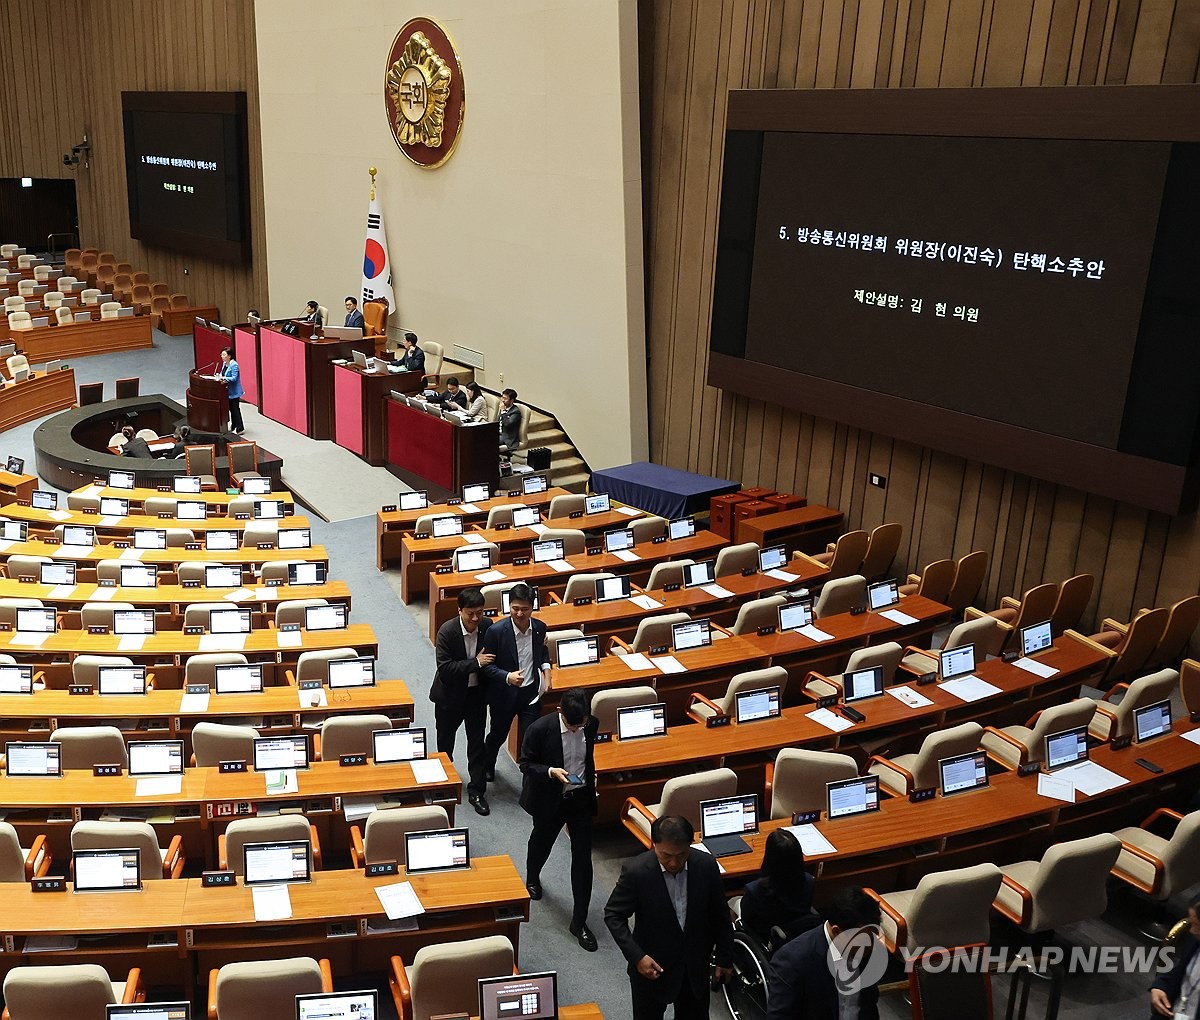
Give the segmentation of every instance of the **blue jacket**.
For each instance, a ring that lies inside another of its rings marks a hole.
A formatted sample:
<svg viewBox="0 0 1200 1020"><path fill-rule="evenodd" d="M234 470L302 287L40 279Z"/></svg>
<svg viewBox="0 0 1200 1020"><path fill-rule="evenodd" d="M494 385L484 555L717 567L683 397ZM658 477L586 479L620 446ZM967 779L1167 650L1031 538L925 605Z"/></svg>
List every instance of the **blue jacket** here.
<svg viewBox="0 0 1200 1020"><path fill-rule="evenodd" d="M362 313L359 309L355 309L347 315L343 326L351 328L355 327L364 328L364 318Z"/></svg>
<svg viewBox="0 0 1200 1020"><path fill-rule="evenodd" d="M229 399L241 399L245 395L244 390L240 381L240 371L237 361L231 359L229 363L222 368L222 377L228 385L229 392L228 393Z"/></svg>

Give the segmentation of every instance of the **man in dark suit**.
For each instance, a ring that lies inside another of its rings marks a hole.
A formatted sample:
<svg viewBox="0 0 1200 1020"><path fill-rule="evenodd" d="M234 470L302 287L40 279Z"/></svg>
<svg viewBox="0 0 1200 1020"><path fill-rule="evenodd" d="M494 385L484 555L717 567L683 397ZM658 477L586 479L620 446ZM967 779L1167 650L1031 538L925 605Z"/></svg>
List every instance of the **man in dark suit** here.
<svg viewBox="0 0 1200 1020"><path fill-rule="evenodd" d="M121 449L121 456L144 458L153 458L153 453L145 440L135 434L132 426L124 426L121 431L126 440Z"/></svg>
<svg viewBox="0 0 1200 1020"><path fill-rule="evenodd" d="M717 861L710 855L690 847L695 833L691 822L679 815L656 819L651 828L652 850L627 861L605 908L605 922L628 963L634 1020L662 1020L668 1005L675 1004L674 1020L708 1020L710 999L709 962L715 945L715 980L724 982L731 974L733 943L731 922ZM631 916L635 920L632 932L628 924Z"/></svg>
<svg viewBox="0 0 1200 1020"><path fill-rule="evenodd" d="M435 705L436 750L453 758L458 728L465 723L469 781L468 792L478 811L475 797L481 797L486 790L484 748L484 736L487 708L487 687L481 671L493 662L494 655L484 650L483 639L492 622L483 615L484 599L480 589L472 587L463 590L458 597L458 614L439 628L435 644L436 671L429 696Z"/></svg>
<svg viewBox="0 0 1200 1020"><path fill-rule="evenodd" d="M1175 961L1170 970L1157 976L1151 987L1152 1020L1162 1017L1174 1017L1177 1012L1189 1017L1200 1016L1197 1007L1200 1002L1200 898L1196 898L1188 906L1188 929L1176 945Z"/></svg>
<svg viewBox="0 0 1200 1020"><path fill-rule="evenodd" d="M518 720L518 740L523 739L526 727L538 719L540 698L549 681L549 668L545 643L546 625L533 617L533 591L526 583L518 583L509 590L510 617L492 626L485 635L484 650L493 654L494 661L482 670L488 689L487 695L491 721L485 744L486 782L494 779L495 765L500 748L506 740L514 719ZM483 794L469 795L470 802L481 815L491 811Z"/></svg>
<svg viewBox="0 0 1200 1020"><path fill-rule="evenodd" d="M594 744L599 722L589 714L588 695L579 688L564 691L556 714L539 717L525 732L518 764L524 777L519 805L534 819L527 850L526 886L533 900L542 899L541 873L561 829L566 825L570 841L573 912L569 929L584 950L595 952L599 944L586 923L594 877L591 857L593 818L597 812L594 769Z"/></svg>
<svg viewBox="0 0 1200 1020"><path fill-rule="evenodd" d="M401 339L403 354L396 359L405 371L415 371L424 372L425 366L425 353L417 344L417 335L411 332L405 332Z"/></svg>
<svg viewBox="0 0 1200 1020"><path fill-rule="evenodd" d="M837 893L828 910L826 924L810 930L789 941L772 956L768 976L768 1020L794 1020L797 1016L819 1020L838 1020L843 1007L857 1010L853 1014L861 1020L878 1020L878 981L886 965L886 951L870 928L880 923L880 909L876 901L860 888L848 886ZM864 971L855 965L851 974L862 974L862 988L840 989L830 963L839 960L844 941L835 942L840 934L856 932L867 928L874 953L880 957L879 974L871 974L869 963Z"/></svg>
<svg viewBox="0 0 1200 1020"><path fill-rule="evenodd" d="M362 313L358 308L358 304L357 299L352 296L347 296L345 300L346 318L345 316L344 327L354 328L352 327L364 328L364 318Z"/></svg>
<svg viewBox="0 0 1200 1020"><path fill-rule="evenodd" d="M465 410L468 406L468 398L466 393L460 386L458 378L452 376L447 379L445 390L439 394L432 395L428 398L429 402L436 403L448 410Z"/></svg>

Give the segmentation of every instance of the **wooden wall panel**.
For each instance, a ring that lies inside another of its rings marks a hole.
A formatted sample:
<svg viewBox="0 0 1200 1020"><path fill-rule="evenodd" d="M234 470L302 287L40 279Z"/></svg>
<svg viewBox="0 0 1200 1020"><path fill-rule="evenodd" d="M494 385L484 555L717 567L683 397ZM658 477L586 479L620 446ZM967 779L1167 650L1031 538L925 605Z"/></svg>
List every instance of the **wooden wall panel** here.
<svg viewBox="0 0 1200 1020"><path fill-rule="evenodd" d="M786 0L713 4L692 0L641 0L654 26L645 122L648 267L652 458L672 466L738 478L746 485L769 485L843 508L849 528L899 520L906 530L896 570L916 570L931 560L984 548L992 560L981 601L993 606L1001 596L1084 571L1095 573L1097 584L1085 627L1105 616L1125 618L1143 606L1170 603L1200 588L1200 532L1195 515L1172 519L1052 484L710 388L705 383L708 320L726 93L731 88L941 87L1195 82L1200 79L1200 5L1169 0ZM866 485L869 470L888 477L886 491Z"/></svg>

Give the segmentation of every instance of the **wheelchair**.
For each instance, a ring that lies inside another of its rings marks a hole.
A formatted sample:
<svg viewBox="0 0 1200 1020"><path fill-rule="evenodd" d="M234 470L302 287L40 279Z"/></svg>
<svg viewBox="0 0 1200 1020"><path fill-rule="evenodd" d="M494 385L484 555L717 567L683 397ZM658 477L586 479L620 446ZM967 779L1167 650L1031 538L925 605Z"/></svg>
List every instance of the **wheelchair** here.
<svg viewBox="0 0 1200 1020"><path fill-rule="evenodd" d="M778 927L772 928L769 939L765 943L743 925L740 916L741 896L730 899L729 906L734 926L732 964L733 974L720 986L731 1020L763 1020L767 1015L768 1000L767 972L771 955L788 940L788 934ZM820 917L814 913L812 917L814 925L821 923Z"/></svg>

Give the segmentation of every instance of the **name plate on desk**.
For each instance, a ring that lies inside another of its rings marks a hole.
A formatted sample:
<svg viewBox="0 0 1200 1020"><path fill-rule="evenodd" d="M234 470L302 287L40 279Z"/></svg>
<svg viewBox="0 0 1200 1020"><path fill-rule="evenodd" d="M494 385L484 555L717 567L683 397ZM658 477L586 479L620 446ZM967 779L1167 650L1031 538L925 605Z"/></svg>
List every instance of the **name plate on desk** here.
<svg viewBox="0 0 1200 1020"><path fill-rule="evenodd" d="M578 519L584 517L584 511L573 511L568 514L568 519Z"/></svg>
<svg viewBox="0 0 1200 1020"><path fill-rule="evenodd" d="M182 582L182 587L186 589L189 588L199 588L201 585L198 580L186 580Z"/></svg>
<svg viewBox="0 0 1200 1020"><path fill-rule="evenodd" d="M1111 744L1111 749L1115 751L1123 750L1131 746L1132 736L1128 735L1112 739Z"/></svg>
<svg viewBox="0 0 1200 1020"><path fill-rule="evenodd" d="M581 606L585 606L593 604L595 598L588 596L582 596L573 600L573 605L578 607Z"/></svg>
<svg viewBox="0 0 1200 1020"><path fill-rule="evenodd" d="M451 498L446 501L446 506L457 506L462 504L462 498Z"/></svg>
<svg viewBox="0 0 1200 1020"><path fill-rule="evenodd" d="M114 540L113 544L114 548L121 549L128 549L131 545L130 541L126 540Z"/></svg>
<svg viewBox="0 0 1200 1020"><path fill-rule="evenodd" d="M243 760L230 760L226 761L220 761L218 765L219 773L243 773L247 772L247 762Z"/></svg>
<svg viewBox="0 0 1200 1020"><path fill-rule="evenodd" d="M189 625L184 627L184 634L190 636L203 635L205 631L203 626L199 625Z"/></svg>
<svg viewBox="0 0 1200 1020"><path fill-rule="evenodd" d="M13 629L12 625L7 623L0 623L0 632L11 632Z"/></svg>
<svg viewBox="0 0 1200 1020"><path fill-rule="evenodd" d="M365 871L366 878L375 877L394 876L398 874L398 862L393 860L366 864Z"/></svg>
<svg viewBox="0 0 1200 1020"><path fill-rule="evenodd" d="M318 679L310 679L302 681L298 684L298 689L303 690L320 690L324 683Z"/></svg>
<svg viewBox="0 0 1200 1020"><path fill-rule="evenodd" d="M397 512L398 508L396 504L389 504L381 507L381 513L390 513Z"/></svg>
<svg viewBox="0 0 1200 1020"><path fill-rule="evenodd" d="M526 566L530 564L530 557L526 556L524 557L516 557L513 562L514 566Z"/></svg>
<svg viewBox="0 0 1200 1020"><path fill-rule="evenodd" d="M610 731L598 731L594 739L594 743L598 744L605 743L611 743L613 738L613 733Z"/></svg>
<svg viewBox="0 0 1200 1020"><path fill-rule="evenodd" d="M1040 773L1041 769L1041 762L1030 762L1018 765L1017 770L1019 777L1026 777Z"/></svg>
<svg viewBox="0 0 1200 1020"><path fill-rule="evenodd" d="M715 715L705 719L706 728L712 729L730 725L732 721L732 717L727 715Z"/></svg>
<svg viewBox="0 0 1200 1020"><path fill-rule="evenodd" d="M927 686L936 682L937 678L937 672L932 671L918 677L917 682L918 686Z"/></svg>
<svg viewBox="0 0 1200 1020"><path fill-rule="evenodd" d="M657 645L651 647L650 652L651 655L664 655L668 653L669 649L669 645Z"/></svg>
<svg viewBox="0 0 1200 1020"><path fill-rule="evenodd" d="M792 825L813 824L820 820L820 810L808 811L794 812L792 816Z"/></svg>
<svg viewBox="0 0 1200 1020"><path fill-rule="evenodd" d="M175 515L173 513L165 511L161 511L156 514L158 519L174 519Z"/></svg>
<svg viewBox="0 0 1200 1020"><path fill-rule="evenodd" d="M663 591L668 592L672 592L679 591L682 587L681 583L668 583L664 585Z"/></svg>
<svg viewBox="0 0 1200 1020"><path fill-rule="evenodd" d="M855 616L864 615L867 611L867 607L862 605L855 606L850 609L850 615Z"/></svg>
<svg viewBox="0 0 1200 1020"><path fill-rule="evenodd" d="M285 581L279 578L273 578L266 581L265 586L269 588L276 587L284 587Z"/></svg>
<svg viewBox="0 0 1200 1020"><path fill-rule="evenodd" d="M769 636L777 633L777 627L774 625L765 625L757 628L757 636Z"/></svg>
<svg viewBox="0 0 1200 1020"><path fill-rule="evenodd" d="M205 683L193 683L186 685L185 693L191 695L204 695L210 693L210 686Z"/></svg>
<svg viewBox="0 0 1200 1020"><path fill-rule="evenodd" d="M1200 710L1196 710L1190 714L1190 722L1195 723L1200 723Z"/></svg>
<svg viewBox="0 0 1200 1020"><path fill-rule="evenodd" d="M521 496L522 494L521 490L511 490L506 493L509 498L516 498Z"/></svg>
<svg viewBox="0 0 1200 1020"><path fill-rule="evenodd" d="M251 515L246 512L236 512L233 517L237 520L249 520Z"/></svg>
<svg viewBox="0 0 1200 1020"><path fill-rule="evenodd" d="M24 584L35 584L39 583L38 578L32 575L23 574L18 577L18 582Z"/></svg>
<svg viewBox="0 0 1200 1020"><path fill-rule="evenodd" d="M41 892L65 892L67 888L66 877L53 877L33 878L31 881L31 891L36 893Z"/></svg>
<svg viewBox="0 0 1200 1020"><path fill-rule="evenodd" d="M367 754L363 753L353 753L349 754L344 754L339 756L339 765L344 767L363 766L367 764L368 758Z"/></svg>
<svg viewBox="0 0 1200 1020"><path fill-rule="evenodd" d="M839 700L839 695L833 694L819 697L817 703L818 709L824 709L831 708L837 705Z"/></svg>
<svg viewBox="0 0 1200 1020"><path fill-rule="evenodd" d="M452 565L440 565L435 568L435 574L442 575L449 574L454 572Z"/></svg>
<svg viewBox="0 0 1200 1020"><path fill-rule="evenodd" d="M197 542L188 542L184 544L184 549L190 551L198 551L202 549L201 543Z"/></svg>
<svg viewBox="0 0 1200 1020"><path fill-rule="evenodd" d="M275 544L270 542L263 542L257 544L257 550L272 550L275 548Z"/></svg>
<svg viewBox="0 0 1200 1020"><path fill-rule="evenodd" d="M512 530L512 523L500 523L496 525L494 530L501 531Z"/></svg>
<svg viewBox="0 0 1200 1020"><path fill-rule="evenodd" d="M586 552L588 556L598 556L603 555L604 551L603 547L595 546L597 547L589 547Z"/></svg>
<svg viewBox="0 0 1200 1020"><path fill-rule="evenodd" d="M70 684L68 687L68 691L69 695L90 695L94 692L92 686L85 684Z"/></svg>
<svg viewBox="0 0 1200 1020"><path fill-rule="evenodd" d="M99 509L95 507L90 507L86 506L81 508L81 512L86 515L99 515Z"/></svg>
<svg viewBox="0 0 1200 1020"><path fill-rule="evenodd" d="M169 492L173 491L172 486L160 484L156 486L157 491L162 492Z"/></svg>
<svg viewBox="0 0 1200 1020"><path fill-rule="evenodd" d="M909 792L909 801L912 803L918 803L936 798L936 787L929 788L917 789Z"/></svg>
<svg viewBox="0 0 1200 1020"><path fill-rule="evenodd" d="M293 623L291 624L286 624L279 628L280 632L298 632L301 628L299 624Z"/></svg>
<svg viewBox="0 0 1200 1020"><path fill-rule="evenodd" d="M662 544L668 541L667 536L663 535L652 537L652 544Z"/></svg>
<svg viewBox="0 0 1200 1020"><path fill-rule="evenodd" d="M105 625L89 625L87 629L88 633L94 635L105 635L109 634L109 628Z"/></svg>
<svg viewBox="0 0 1200 1020"><path fill-rule="evenodd" d="M202 883L202 888L227 887L231 887L236 886L236 878L234 872L227 870L214 870L212 871L203 871L201 875Z"/></svg>
<svg viewBox="0 0 1200 1020"><path fill-rule="evenodd" d="M110 763L106 764L95 764L93 767L93 775L96 777L114 777L122 775L123 771L122 765L118 763Z"/></svg>
<svg viewBox="0 0 1200 1020"><path fill-rule="evenodd" d="M411 540L419 541L427 539L431 537L431 533L427 532L413 532L407 536Z"/></svg>
<svg viewBox="0 0 1200 1020"><path fill-rule="evenodd" d="M1014 650L1006 651L1001 655L1001 660L1006 663L1014 662L1020 657L1020 653Z"/></svg>
<svg viewBox="0 0 1200 1020"><path fill-rule="evenodd" d="M755 567L746 567L740 571L742 577L753 577L758 573L758 569Z"/></svg>

